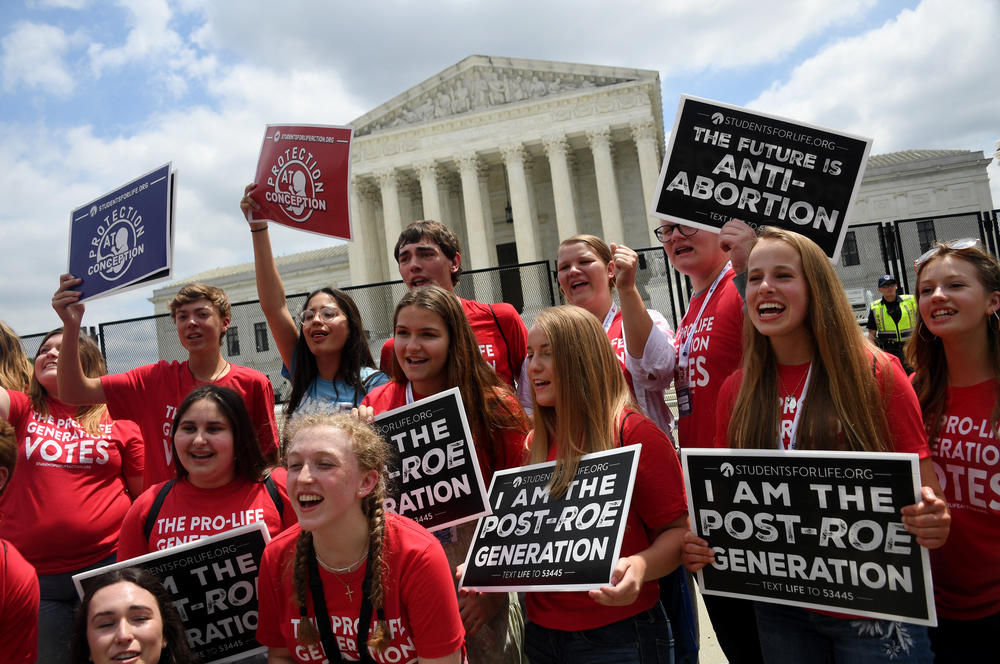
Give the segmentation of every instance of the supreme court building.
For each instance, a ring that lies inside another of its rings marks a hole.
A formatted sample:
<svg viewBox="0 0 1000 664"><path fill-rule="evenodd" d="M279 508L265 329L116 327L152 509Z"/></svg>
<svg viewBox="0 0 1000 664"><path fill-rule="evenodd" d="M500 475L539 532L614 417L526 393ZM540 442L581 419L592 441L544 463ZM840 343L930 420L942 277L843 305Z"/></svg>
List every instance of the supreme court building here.
<svg viewBox="0 0 1000 664"><path fill-rule="evenodd" d="M560 239L585 232L637 247L655 245L646 211L656 184L664 142L660 83L657 71L473 55L356 119L352 166L352 216L356 240L349 245L350 283L359 284L398 278L392 249L403 226L416 219L438 219L458 233L463 249L463 268L474 269L553 258Z"/></svg>

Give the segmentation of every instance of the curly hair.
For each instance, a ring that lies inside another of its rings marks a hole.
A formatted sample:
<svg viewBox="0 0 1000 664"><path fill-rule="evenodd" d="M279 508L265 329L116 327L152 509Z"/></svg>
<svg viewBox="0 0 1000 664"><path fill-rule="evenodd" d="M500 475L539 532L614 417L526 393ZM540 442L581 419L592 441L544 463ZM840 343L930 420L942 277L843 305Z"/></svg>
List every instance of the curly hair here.
<svg viewBox="0 0 1000 664"><path fill-rule="evenodd" d="M361 508L369 523L369 548L368 563L373 571L371 589L369 599L377 620L376 627L367 644L380 652L389 643L391 636L384 613L385 579L387 564L385 558L385 509L386 487L383 470L389 458L389 447L372 427L345 414L334 414L319 412L303 412L293 417L288 427L289 452L294 449L296 435L307 429L322 428L342 431L350 438L357 463L362 472L375 471L378 478L374 488L361 500ZM300 645L316 645L319 641L319 634L313 622L307 619L308 571L309 556L315 556L312 533L303 529L298 538L294 555L290 562L293 586L301 620L298 631Z"/></svg>

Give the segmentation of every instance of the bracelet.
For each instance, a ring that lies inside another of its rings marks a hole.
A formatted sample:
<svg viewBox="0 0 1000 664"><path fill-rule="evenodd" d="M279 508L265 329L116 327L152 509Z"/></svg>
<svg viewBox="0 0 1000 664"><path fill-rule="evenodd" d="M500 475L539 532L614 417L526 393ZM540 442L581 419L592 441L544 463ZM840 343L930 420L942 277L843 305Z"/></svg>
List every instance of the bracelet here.
<svg viewBox="0 0 1000 664"><path fill-rule="evenodd" d="M268 226L266 226L256 229L251 229L250 231L251 233L255 233L268 230Z"/></svg>

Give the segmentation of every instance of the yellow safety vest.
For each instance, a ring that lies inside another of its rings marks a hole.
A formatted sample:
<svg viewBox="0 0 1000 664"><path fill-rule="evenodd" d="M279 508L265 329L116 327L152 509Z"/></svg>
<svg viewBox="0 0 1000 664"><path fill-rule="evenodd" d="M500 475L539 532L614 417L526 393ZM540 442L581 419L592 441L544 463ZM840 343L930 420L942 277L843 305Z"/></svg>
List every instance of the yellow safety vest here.
<svg viewBox="0 0 1000 664"><path fill-rule="evenodd" d="M878 339L882 341L891 341L902 342L911 336L916 321L917 307L915 299L912 295L897 295L900 306L900 318L897 324L887 312L887 306L882 297L871 303L871 309L874 313Z"/></svg>

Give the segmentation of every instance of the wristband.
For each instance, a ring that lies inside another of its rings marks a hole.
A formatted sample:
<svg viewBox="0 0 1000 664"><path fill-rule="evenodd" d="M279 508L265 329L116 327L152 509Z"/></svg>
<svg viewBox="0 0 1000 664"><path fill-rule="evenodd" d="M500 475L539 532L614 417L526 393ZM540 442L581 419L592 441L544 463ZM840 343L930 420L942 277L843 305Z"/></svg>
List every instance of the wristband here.
<svg viewBox="0 0 1000 664"><path fill-rule="evenodd" d="M256 229L251 229L250 231L251 233L255 233L263 231L266 231L268 228L268 226L266 226Z"/></svg>

